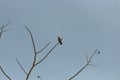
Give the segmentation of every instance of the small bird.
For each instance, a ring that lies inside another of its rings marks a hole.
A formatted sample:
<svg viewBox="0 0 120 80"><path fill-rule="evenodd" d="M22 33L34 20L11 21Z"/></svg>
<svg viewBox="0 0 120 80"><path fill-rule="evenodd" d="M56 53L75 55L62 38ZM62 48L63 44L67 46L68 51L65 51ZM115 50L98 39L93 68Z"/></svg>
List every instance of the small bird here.
<svg viewBox="0 0 120 80"><path fill-rule="evenodd" d="M58 35L58 41L60 44L61 46L62 44L62 40Z"/></svg>

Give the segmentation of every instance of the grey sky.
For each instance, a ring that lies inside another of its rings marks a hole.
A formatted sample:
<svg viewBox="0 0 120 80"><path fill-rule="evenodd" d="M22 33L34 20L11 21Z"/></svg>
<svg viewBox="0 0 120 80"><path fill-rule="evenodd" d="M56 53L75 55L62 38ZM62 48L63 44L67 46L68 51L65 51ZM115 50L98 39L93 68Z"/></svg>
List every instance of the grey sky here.
<svg viewBox="0 0 120 80"><path fill-rule="evenodd" d="M67 80L71 76L83 66L85 62L85 56L84 54L87 50L90 55L97 47L101 51L101 55L96 55L92 63L98 65L97 67L88 67L78 76L73 80L119 80L120 78L119 73L120 75L120 62L119 64L120 58L120 35L119 37L120 31L120 0L0 0L0 25L7 24L9 18L12 24L8 27L9 31L3 34L0 40L0 64L14 80L24 80L25 75L24 74L16 62L14 57L17 57L24 66L27 71L30 65L33 58L33 51L31 42L30 37L24 26L25 25L30 29L33 34L35 41L37 49L41 48L45 45L50 41L52 42L50 46L44 51L43 50L42 56L55 44L57 40L57 36L63 37L63 45L59 45L51 54L47 59L34 69L33 73L31 76L30 80L34 80L37 78L36 75L40 75L42 78L42 80ZM2 74L0 71L0 80L7 80Z"/></svg>

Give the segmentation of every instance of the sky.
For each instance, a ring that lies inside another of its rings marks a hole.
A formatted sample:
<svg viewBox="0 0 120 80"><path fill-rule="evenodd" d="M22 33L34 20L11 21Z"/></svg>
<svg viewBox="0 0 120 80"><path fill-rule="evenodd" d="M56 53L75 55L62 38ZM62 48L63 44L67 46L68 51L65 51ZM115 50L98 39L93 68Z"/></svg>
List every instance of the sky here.
<svg viewBox="0 0 120 80"><path fill-rule="evenodd" d="M41 80L36 78L39 74L42 80L68 80L75 73L84 66L86 62L85 53L87 53L89 57L97 48L101 52L99 55L95 55L91 63L97 66L95 67L89 66L85 69L77 76L72 80L120 80L120 57L120 35L119 37L120 31L120 0L0 0L0 26L7 24L9 19L12 24L5 28L10 31L5 32L0 39L0 64L3 68L13 80L25 80L25 75L15 60L16 56L24 67L27 72L32 64L33 58L33 50L31 41L30 36L24 26L26 25L31 31L33 35L37 50L41 49L44 46L50 41L52 43L36 58L40 59L56 44L58 36L63 37L63 45L58 45L45 60L34 69L31 75L29 80ZM0 73L0 80L7 80L1 72Z"/></svg>

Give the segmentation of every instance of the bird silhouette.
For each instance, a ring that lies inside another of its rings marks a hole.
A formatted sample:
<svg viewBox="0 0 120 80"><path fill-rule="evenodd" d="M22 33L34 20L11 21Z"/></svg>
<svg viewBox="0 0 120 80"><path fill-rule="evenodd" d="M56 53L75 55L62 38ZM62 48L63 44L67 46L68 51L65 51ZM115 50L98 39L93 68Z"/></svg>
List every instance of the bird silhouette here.
<svg viewBox="0 0 120 80"><path fill-rule="evenodd" d="M60 44L61 46L62 44L62 40L58 35L58 41Z"/></svg>

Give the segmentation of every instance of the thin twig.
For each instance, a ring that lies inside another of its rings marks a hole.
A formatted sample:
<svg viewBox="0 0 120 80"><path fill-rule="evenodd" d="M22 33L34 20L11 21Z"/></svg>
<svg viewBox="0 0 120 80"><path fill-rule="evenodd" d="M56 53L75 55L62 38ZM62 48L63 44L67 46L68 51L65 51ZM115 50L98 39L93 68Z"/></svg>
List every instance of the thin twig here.
<svg viewBox="0 0 120 80"><path fill-rule="evenodd" d="M88 63L89 61L89 64L95 54L97 53L98 49L96 49L93 53L89 59Z"/></svg>
<svg viewBox="0 0 120 80"><path fill-rule="evenodd" d="M38 54L43 51L46 47L48 47L51 42L50 42L46 45L35 54Z"/></svg>
<svg viewBox="0 0 120 80"><path fill-rule="evenodd" d="M34 54L36 54L36 50L34 40L31 32L25 25L25 27L29 33L31 38L34 51Z"/></svg>
<svg viewBox="0 0 120 80"><path fill-rule="evenodd" d="M71 77L67 80L72 80L74 78L81 72L89 65L87 64L85 65L76 73Z"/></svg>
<svg viewBox="0 0 120 80"><path fill-rule="evenodd" d="M91 66L96 67L96 65L90 64L88 65Z"/></svg>
<svg viewBox="0 0 120 80"><path fill-rule="evenodd" d="M27 75L27 73L21 64L17 58L16 59L16 60L18 64L24 73Z"/></svg>
<svg viewBox="0 0 120 80"><path fill-rule="evenodd" d="M85 54L86 55L87 63L77 72L71 77L67 80L72 80L74 78L80 73L88 66L95 66L89 63L91 62L91 61L95 54L96 54L97 50L97 48L90 57L88 60L88 56Z"/></svg>
<svg viewBox="0 0 120 80"><path fill-rule="evenodd" d="M8 78L8 80L12 80L6 73L2 68L0 65L0 69L6 78Z"/></svg>
<svg viewBox="0 0 120 80"><path fill-rule="evenodd" d="M10 22L5 25L2 27L4 28L11 24Z"/></svg>
<svg viewBox="0 0 120 80"><path fill-rule="evenodd" d="M87 62L88 62L88 59L87 52L86 50L85 54Z"/></svg>
<svg viewBox="0 0 120 80"><path fill-rule="evenodd" d="M7 31L10 31L8 30L7 30L4 28L11 24L10 22L5 25L2 25L2 27L0 27L0 39L2 35L2 34Z"/></svg>
<svg viewBox="0 0 120 80"><path fill-rule="evenodd" d="M59 43L60 42L57 42L46 55L39 61L34 65L36 65L40 64L42 61L46 59L51 52Z"/></svg>

